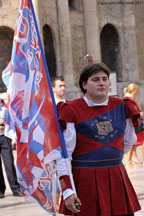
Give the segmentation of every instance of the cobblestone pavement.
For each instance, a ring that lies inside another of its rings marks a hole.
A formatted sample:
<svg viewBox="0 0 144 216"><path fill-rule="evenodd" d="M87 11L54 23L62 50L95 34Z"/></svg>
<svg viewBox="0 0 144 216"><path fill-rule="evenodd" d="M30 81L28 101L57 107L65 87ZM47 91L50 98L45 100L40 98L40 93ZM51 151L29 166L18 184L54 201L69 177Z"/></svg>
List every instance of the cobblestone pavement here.
<svg viewBox="0 0 144 216"><path fill-rule="evenodd" d="M144 165L140 164L137 164L132 167L126 167L128 174L134 187L136 192L141 206L141 210L135 213L135 216L144 216ZM139 158L142 160L141 146L139 146L138 148L137 146L138 154Z"/></svg>
<svg viewBox="0 0 144 216"><path fill-rule="evenodd" d="M12 193L7 182L7 179L5 175L5 177L7 187L4 199L0 199L0 216L49 216L52 214L49 214L38 205L39 204L33 203L26 203L23 197L14 197L13 198ZM126 168L130 178L132 182L138 196L142 209L142 210L136 213L135 212L135 216L144 216L144 166L141 164L137 164L139 165L134 165L136 166ZM141 160L141 147L138 147L138 155ZM14 150L14 155L15 157L16 153ZM58 216L62 216L63 215L57 214Z"/></svg>

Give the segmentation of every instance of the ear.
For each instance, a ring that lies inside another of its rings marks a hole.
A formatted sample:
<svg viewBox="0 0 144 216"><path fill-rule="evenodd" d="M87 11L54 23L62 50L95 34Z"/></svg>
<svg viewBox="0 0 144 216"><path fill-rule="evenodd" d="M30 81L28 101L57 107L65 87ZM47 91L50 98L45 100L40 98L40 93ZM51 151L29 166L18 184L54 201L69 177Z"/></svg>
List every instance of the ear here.
<svg viewBox="0 0 144 216"><path fill-rule="evenodd" d="M83 82L82 85L85 90L87 89L87 83L85 82Z"/></svg>

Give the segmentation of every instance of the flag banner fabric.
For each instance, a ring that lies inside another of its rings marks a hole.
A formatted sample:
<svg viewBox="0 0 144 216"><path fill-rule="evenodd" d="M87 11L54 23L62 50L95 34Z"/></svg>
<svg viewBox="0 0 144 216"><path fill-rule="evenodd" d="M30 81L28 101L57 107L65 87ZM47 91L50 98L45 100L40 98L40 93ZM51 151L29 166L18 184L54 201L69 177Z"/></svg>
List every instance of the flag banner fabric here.
<svg viewBox="0 0 144 216"><path fill-rule="evenodd" d="M5 135L15 142L16 142L16 135L14 126L12 121L11 118L9 111L7 110L6 120L5 127ZM11 76L10 71L11 71L10 69L11 65L11 61L10 61L6 68L3 70L2 75L2 80L5 86L8 88ZM9 99L8 100L9 102ZM6 105L7 107L7 104Z"/></svg>
<svg viewBox="0 0 144 216"><path fill-rule="evenodd" d="M5 136L6 136L12 140L13 142L17 142L16 134L13 122L10 115L9 111L7 110L6 120L5 127Z"/></svg>
<svg viewBox="0 0 144 216"><path fill-rule="evenodd" d="M2 75L2 80L5 86L8 87L10 78L10 63L12 62L9 62L9 63L5 69L3 70Z"/></svg>
<svg viewBox="0 0 144 216"><path fill-rule="evenodd" d="M31 0L21 0L16 26L13 43L11 62L11 75L8 92L10 98L9 107L9 112L14 125L17 137L17 173L20 186L24 196L33 198L47 211L50 213L55 214L55 189L53 181L54 177L53 161L64 156L67 157L66 151L63 145L63 137L58 122L57 112L46 62L35 16L33 6Z"/></svg>

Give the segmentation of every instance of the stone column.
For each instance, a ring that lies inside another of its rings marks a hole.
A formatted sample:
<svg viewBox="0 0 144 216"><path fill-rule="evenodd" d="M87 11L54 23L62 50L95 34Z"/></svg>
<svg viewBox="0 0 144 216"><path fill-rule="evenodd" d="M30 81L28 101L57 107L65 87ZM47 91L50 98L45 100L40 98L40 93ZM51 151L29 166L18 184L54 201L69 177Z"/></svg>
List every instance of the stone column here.
<svg viewBox="0 0 144 216"><path fill-rule="evenodd" d="M64 77L67 89L67 93L68 97L72 99L72 98L77 97L76 95L77 89L78 88L74 87L74 75L73 68L72 49L71 39L70 24L69 9L67 0L56 0L57 14L58 20L57 18L59 30L58 28L59 34L60 51L62 66L62 73Z"/></svg>
<svg viewBox="0 0 144 216"><path fill-rule="evenodd" d="M138 57L137 44L136 25L135 21L135 17L133 13L133 8L132 6L130 7L123 7L123 26L122 33L123 41L121 41L125 44L121 44L122 50L123 72L123 80L127 81L132 82L136 80L139 80L139 68Z"/></svg>
<svg viewBox="0 0 144 216"><path fill-rule="evenodd" d="M84 14L85 29L86 45L87 49L87 53L92 56L94 61L101 61L100 47L99 32L98 19L99 19L98 15L97 6L97 1L95 0L83 0Z"/></svg>
<svg viewBox="0 0 144 216"><path fill-rule="evenodd" d="M39 2L40 1L34 0L32 1L33 5L36 18L39 31L42 43L43 46L43 28L42 30L43 25L41 25L41 16L39 8L41 6Z"/></svg>

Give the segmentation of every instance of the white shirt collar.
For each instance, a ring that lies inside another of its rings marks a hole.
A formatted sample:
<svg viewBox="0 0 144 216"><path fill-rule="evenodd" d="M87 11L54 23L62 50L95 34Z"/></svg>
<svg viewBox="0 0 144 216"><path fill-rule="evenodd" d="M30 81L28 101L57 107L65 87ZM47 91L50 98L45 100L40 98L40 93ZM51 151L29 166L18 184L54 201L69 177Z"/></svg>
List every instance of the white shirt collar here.
<svg viewBox="0 0 144 216"><path fill-rule="evenodd" d="M107 106L108 104L109 98L108 95L106 99L103 103L99 104L94 103L88 99L86 95L83 97L83 98L87 104L87 105L91 107L94 106Z"/></svg>
<svg viewBox="0 0 144 216"><path fill-rule="evenodd" d="M66 102L65 98L59 99L58 100L55 96L55 101L56 105L60 102Z"/></svg>

